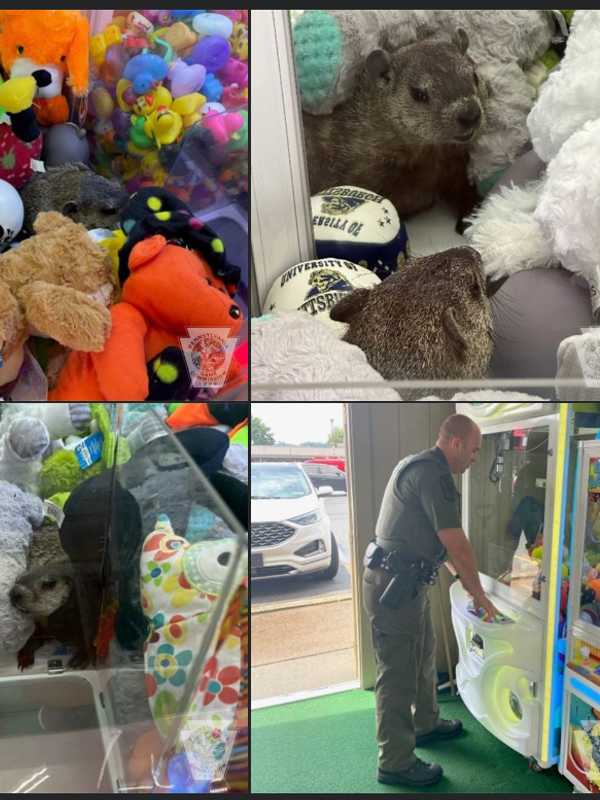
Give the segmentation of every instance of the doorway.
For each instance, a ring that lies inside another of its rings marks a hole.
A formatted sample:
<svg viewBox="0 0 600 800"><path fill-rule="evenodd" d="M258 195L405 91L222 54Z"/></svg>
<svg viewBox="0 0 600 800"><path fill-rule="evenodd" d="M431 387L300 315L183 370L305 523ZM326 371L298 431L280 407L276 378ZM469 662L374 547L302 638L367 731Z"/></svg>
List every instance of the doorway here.
<svg viewBox="0 0 600 800"><path fill-rule="evenodd" d="M252 407L251 526L252 704L255 708L357 686L356 630L352 564L354 550L349 497L350 479L346 447L347 437L347 411L343 403L253 403Z"/></svg>

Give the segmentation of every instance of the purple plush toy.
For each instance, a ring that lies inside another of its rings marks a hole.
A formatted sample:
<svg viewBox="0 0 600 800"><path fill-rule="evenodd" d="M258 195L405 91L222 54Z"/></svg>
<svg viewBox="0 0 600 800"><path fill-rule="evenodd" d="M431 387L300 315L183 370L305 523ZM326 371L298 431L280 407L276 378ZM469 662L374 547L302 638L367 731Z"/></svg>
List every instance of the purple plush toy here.
<svg viewBox="0 0 600 800"><path fill-rule="evenodd" d="M170 91L173 97L176 98L198 91L202 86L205 80L207 72L206 67L201 64L193 64L189 65L179 59L171 64L169 68Z"/></svg>

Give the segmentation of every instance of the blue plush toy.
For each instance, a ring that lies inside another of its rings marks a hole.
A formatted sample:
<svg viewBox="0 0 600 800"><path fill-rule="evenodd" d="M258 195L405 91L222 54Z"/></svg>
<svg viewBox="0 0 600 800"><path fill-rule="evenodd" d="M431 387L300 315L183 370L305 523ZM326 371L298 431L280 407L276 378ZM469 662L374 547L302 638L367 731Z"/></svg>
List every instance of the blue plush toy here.
<svg viewBox="0 0 600 800"><path fill-rule="evenodd" d="M127 64L123 73L124 78L131 81L134 92L139 95L147 93L159 83L166 78L168 71L168 66L164 59L158 56L151 54L140 54L131 59Z"/></svg>

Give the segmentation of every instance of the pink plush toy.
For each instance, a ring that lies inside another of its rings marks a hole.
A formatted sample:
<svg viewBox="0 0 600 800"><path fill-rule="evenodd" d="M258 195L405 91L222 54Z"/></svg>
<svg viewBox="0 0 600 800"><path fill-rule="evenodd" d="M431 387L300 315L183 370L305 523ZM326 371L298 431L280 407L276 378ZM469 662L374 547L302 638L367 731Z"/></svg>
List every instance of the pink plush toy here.
<svg viewBox="0 0 600 800"><path fill-rule="evenodd" d="M226 113L219 113L215 111L210 111L202 118L202 125L210 131L217 143L223 145L228 143L234 133L241 129L244 124L244 118L241 114L232 112Z"/></svg>
<svg viewBox="0 0 600 800"><path fill-rule="evenodd" d="M231 84L235 83L242 87L246 87L248 84L248 65L237 59L229 58L226 64L219 71L219 78L225 83Z"/></svg>

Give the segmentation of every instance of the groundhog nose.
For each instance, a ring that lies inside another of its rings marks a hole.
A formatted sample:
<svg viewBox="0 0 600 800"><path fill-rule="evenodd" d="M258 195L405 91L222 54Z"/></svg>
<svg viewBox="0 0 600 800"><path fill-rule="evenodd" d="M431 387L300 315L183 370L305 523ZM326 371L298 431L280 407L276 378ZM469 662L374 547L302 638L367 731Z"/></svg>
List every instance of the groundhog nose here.
<svg viewBox="0 0 600 800"><path fill-rule="evenodd" d="M460 124L464 127L470 129L478 125L481 119L481 110L478 104L474 103L461 111L457 118Z"/></svg>
<svg viewBox="0 0 600 800"><path fill-rule="evenodd" d="M234 305L230 307L229 314L233 319L239 319L241 315L241 311L240 310L237 306Z"/></svg>
<svg viewBox="0 0 600 800"><path fill-rule="evenodd" d="M10 591L9 595L11 603L16 606L22 598L22 594L21 590L14 586Z"/></svg>

